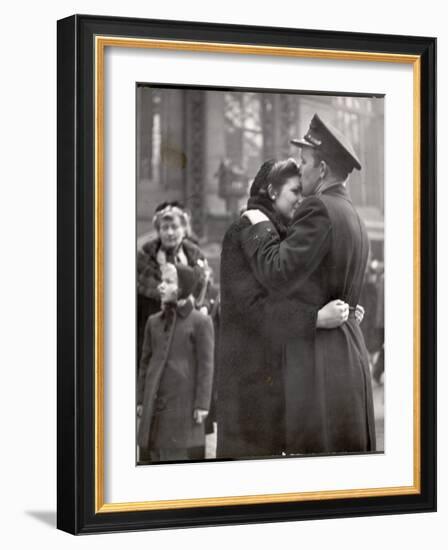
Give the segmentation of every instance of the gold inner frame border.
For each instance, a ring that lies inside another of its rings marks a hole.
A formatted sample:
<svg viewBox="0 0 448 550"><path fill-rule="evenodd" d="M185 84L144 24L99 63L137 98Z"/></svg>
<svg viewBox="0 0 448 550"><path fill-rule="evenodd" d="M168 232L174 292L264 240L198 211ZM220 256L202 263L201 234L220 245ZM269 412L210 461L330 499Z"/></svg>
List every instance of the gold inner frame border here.
<svg viewBox="0 0 448 550"><path fill-rule="evenodd" d="M186 41L131 38L112 36L96 36L94 44L95 73L94 77L95 87L95 244L95 322L95 352L94 356L95 380L95 458L94 462L95 476L95 513L104 513L252 504L292 502L421 494L421 428L420 417L421 399L420 374L421 256L420 174L421 156L420 130L421 126L421 56L384 53L280 47ZM412 64L413 68L413 287L414 310L413 343L413 455L414 460L413 485L392 487L252 495L114 503L105 503L104 498L104 56L106 47L140 48L198 52L243 54L339 60Z"/></svg>

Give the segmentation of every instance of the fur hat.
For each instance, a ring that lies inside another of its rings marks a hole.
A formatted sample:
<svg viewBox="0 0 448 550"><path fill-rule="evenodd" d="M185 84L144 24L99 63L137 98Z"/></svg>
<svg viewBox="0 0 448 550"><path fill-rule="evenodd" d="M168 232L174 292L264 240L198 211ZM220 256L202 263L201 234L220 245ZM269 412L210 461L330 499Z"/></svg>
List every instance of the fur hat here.
<svg viewBox="0 0 448 550"><path fill-rule="evenodd" d="M194 292L199 280L199 273L198 269L188 266L181 264L177 264L176 267L178 278L178 285L179 289L178 294L178 299L184 299Z"/></svg>

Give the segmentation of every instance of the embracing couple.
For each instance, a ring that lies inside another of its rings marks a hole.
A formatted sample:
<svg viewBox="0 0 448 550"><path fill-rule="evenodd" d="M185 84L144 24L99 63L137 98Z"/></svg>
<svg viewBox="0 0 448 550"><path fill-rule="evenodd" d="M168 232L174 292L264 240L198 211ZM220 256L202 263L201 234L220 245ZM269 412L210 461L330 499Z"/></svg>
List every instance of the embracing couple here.
<svg viewBox="0 0 448 550"><path fill-rule="evenodd" d="M353 205L346 187L348 177L354 168L360 170L361 165L350 143L340 132L314 115L304 139L291 141L300 150L300 165L292 159L264 162L253 181L246 211L228 230L224 238L221 259L221 294L222 310L217 383L218 458L261 457L292 455L367 452L375 450L374 414L368 356L359 324L364 312L358 305L369 253L369 242L365 227Z"/></svg>

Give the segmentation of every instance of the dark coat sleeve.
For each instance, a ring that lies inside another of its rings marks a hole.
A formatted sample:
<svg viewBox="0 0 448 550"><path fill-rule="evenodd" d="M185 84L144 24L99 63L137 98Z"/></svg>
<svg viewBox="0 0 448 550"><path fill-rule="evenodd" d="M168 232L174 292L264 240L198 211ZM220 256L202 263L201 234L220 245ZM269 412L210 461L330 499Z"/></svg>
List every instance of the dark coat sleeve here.
<svg viewBox="0 0 448 550"><path fill-rule="evenodd" d="M288 341L290 339L298 336L304 339L310 339L314 338L316 328L319 306L307 304L295 299L277 299L269 308L269 333L271 338L281 344Z"/></svg>
<svg viewBox="0 0 448 550"><path fill-rule="evenodd" d="M264 319L267 294L266 289L257 281L256 276L242 249L241 234L251 227L248 220L232 226L226 233L223 242L221 257L221 301L224 312L231 307L234 321L238 318L237 322L245 326L250 326L252 330L263 329L260 320Z"/></svg>
<svg viewBox="0 0 448 550"><path fill-rule="evenodd" d="M287 237L281 242L275 228L271 222L262 222L245 229L242 233L242 247L250 262L257 279L267 288L281 290L287 285L293 284L296 289L318 268L330 248L331 242L331 225L327 210L321 200L315 197L306 199L300 207L292 224Z"/></svg>
<svg viewBox="0 0 448 550"><path fill-rule="evenodd" d="M199 314L198 319L195 325L195 344L197 369L196 374L196 384L194 404L194 408L209 410L210 406L213 382L214 362L214 332L212 320L209 316Z"/></svg>
<svg viewBox="0 0 448 550"><path fill-rule="evenodd" d="M141 358L140 362L138 379L137 388L137 404L142 404L143 399L146 376L147 371L152 354L151 329L151 318L148 318L145 326L144 335Z"/></svg>
<svg viewBox="0 0 448 550"><path fill-rule="evenodd" d="M161 281L161 276L160 269L155 256L156 252L152 250L154 247L153 245L150 249L148 245L148 250L143 249L137 251L137 288L138 294L159 301L160 297L158 290L158 286ZM151 253L148 252L149 249Z"/></svg>

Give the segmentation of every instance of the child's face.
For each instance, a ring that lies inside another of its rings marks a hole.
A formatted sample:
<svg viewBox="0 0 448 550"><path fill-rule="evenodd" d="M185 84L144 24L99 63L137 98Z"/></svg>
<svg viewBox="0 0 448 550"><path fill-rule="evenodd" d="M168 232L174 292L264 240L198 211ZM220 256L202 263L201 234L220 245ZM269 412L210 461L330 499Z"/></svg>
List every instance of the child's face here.
<svg viewBox="0 0 448 550"><path fill-rule="evenodd" d="M162 281L158 287L162 304L170 303L174 303L177 301L178 291L178 281L177 272L175 268L172 264L167 264L162 270Z"/></svg>

